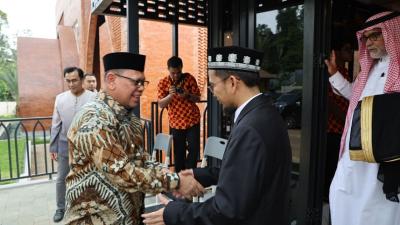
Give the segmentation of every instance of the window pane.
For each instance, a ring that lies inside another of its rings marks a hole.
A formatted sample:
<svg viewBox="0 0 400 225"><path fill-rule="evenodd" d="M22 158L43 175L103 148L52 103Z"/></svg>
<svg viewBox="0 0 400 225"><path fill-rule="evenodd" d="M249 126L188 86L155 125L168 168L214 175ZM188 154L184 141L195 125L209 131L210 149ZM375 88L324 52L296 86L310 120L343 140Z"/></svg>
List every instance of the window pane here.
<svg viewBox="0 0 400 225"><path fill-rule="evenodd" d="M303 6L292 7L258 13L256 19L256 48L264 53L264 58L261 66L262 70L260 75L262 80L260 87L263 92L271 96L274 100L274 104L287 124L292 148L292 159L295 164L300 163L301 118L302 96L302 82L303 74L302 70L303 62Z"/></svg>

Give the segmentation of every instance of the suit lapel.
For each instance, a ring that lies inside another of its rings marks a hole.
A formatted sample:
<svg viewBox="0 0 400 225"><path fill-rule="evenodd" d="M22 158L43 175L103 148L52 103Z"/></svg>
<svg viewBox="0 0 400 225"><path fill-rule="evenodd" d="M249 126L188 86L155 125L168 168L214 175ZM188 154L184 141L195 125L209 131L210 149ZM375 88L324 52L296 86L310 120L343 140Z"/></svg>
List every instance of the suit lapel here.
<svg viewBox="0 0 400 225"><path fill-rule="evenodd" d="M239 115L236 122L232 125L230 134L228 138L227 145L228 145L230 141L234 130L238 125L242 118L244 118L247 113L248 113L259 106L266 103L268 99L268 97L267 97L262 94L261 94L250 101L244 108Z"/></svg>
<svg viewBox="0 0 400 225"><path fill-rule="evenodd" d="M258 107L263 104L267 103L268 101L267 102L268 97L267 97L262 94L261 94L250 101L243 109L239 115L236 122L235 121L234 127L237 127L240 122L245 116L247 114L253 110L254 109Z"/></svg>

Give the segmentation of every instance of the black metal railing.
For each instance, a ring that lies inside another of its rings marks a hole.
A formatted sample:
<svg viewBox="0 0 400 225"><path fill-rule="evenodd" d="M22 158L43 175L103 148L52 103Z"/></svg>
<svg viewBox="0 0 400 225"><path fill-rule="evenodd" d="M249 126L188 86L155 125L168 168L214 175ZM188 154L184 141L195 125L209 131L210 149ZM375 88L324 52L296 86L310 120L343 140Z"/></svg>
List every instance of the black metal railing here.
<svg viewBox="0 0 400 225"><path fill-rule="evenodd" d="M27 178L31 178L43 176L47 176L51 178L52 174L56 173L53 161L49 160L48 149L48 144L50 140L50 131L51 117L34 117L30 118L0 119L0 182L7 182Z"/></svg>
<svg viewBox="0 0 400 225"><path fill-rule="evenodd" d="M32 117L30 118L22 118L0 119L0 184L7 183L22 179L40 177L46 176L52 180L52 175L57 173L55 163L50 159L49 150L51 123L52 117ZM159 108L157 102L151 102L151 120L141 118L143 129L144 148L149 150L150 154L153 148L155 135L163 131L163 117L166 110ZM204 147L207 135L207 101L200 101L199 104L204 104L203 111L201 115L201 123L203 142L200 144ZM170 165L173 166L172 160Z"/></svg>
<svg viewBox="0 0 400 225"><path fill-rule="evenodd" d="M0 119L0 184L5 184L22 179L40 177L46 176L50 179L52 179L52 175L57 173L54 162L50 158L49 151L51 121L52 117L34 117L30 118ZM152 121L144 119L141 119L143 127L143 136L145 148L147 149L152 147L153 140Z"/></svg>
<svg viewBox="0 0 400 225"><path fill-rule="evenodd" d="M152 140L154 141L154 137L159 133L163 133L163 124L164 112L167 112L166 108L160 108L157 101L153 101L152 103L151 101L151 119L153 127L153 136ZM202 140L201 145L203 148L199 147L202 152L205 145L206 139L208 135L207 130L208 130L207 125L207 119L208 113L207 100L202 100L197 103L200 105L204 105L204 109L202 113L201 114L200 125L202 129ZM174 166L173 161L173 157L170 157L170 166ZM169 134L170 133L169 126L168 127L168 131L164 132ZM151 151L154 143L153 141L150 150Z"/></svg>

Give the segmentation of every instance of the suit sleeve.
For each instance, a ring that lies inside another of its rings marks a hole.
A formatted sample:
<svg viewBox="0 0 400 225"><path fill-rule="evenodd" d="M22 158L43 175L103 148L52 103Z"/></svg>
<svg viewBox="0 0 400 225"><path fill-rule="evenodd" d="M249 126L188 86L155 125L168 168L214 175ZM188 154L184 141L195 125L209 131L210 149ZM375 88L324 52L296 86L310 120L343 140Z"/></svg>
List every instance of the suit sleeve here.
<svg viewBox="0 0 400 225"><path fill-rule="evenodd" d="M209 186L217 184L218 180L219 174L220 169L215 167L210 167L212 168L194 168L193 171L195 179L204 187L209 187Z"/></svg>
<svg viewBox="0 0 400 225"><path fill-rule="evenodd" d="M57 95L54 105L54 107L52 119L51 133L50 140L50 152L55 153L59 152L58 151L58 143L59 135L61 131L62 127L62 123L61 119L57 106L59 101L59 97Z"/></svg>
<svg viewBox="0 0 400 225"><path fill-rule="evenodd" d="M263 191L263 184L257 178L265 176L265 172L267 158L264 145L259 134L251 127L242 126L233 133L225 153L221 168L215 196L202 203L170 202L166 207L163 215L166 225L190 225L194 224L199 225L240 224L242 220L249 217L256 207L254 202L259 201L259 197Z"/></svg>

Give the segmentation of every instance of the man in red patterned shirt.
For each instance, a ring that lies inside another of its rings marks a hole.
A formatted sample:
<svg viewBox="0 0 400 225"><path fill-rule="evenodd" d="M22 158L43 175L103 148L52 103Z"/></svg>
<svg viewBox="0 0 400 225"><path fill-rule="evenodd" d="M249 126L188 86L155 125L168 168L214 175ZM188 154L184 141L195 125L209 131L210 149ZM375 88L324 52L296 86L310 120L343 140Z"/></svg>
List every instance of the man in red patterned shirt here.
<svg viewBox="0 0 400 225"><path fill-rule="evenodd" d="M170 129L173 136L174 146L174 155L175 171L178 172L184 169L195 168L197 163L197 159L199 154L200 136L200 111L196 104L200 99L200 92L195 78L190 73L182 73L183 62L178 56L172 56L167 63L169 75L163 78L158 85L158 103L161 108L167 107L168 111ZM188 144L188 154L186 157L186 141Z"/></svg>
<svg viewBox="0 0 400 225"><path fill-rule="evenodd" d="M340 145L341 136L343 131L347 109L348 109L348 100L344 97L334 93L338 93L329 83L328 92L328 113L327 136L327 147L326 166L326 170L324 190L324 197L327 201L329 198L329 188L337 167ZM351 62L353 59L353 49L350 43L350 39L344 40L346 35L339 35L334 38L333 45L333 51L335 51L336 59L336 64L338 69L347 81L351 82L348 70L346 69L345 64L347 62Z"/></svg>

